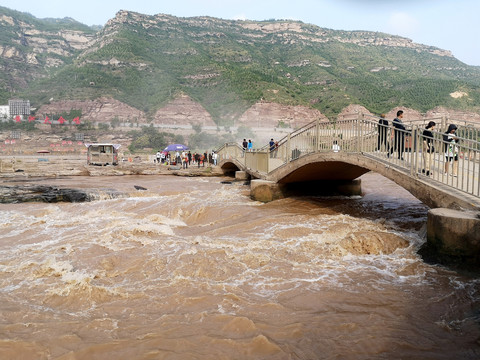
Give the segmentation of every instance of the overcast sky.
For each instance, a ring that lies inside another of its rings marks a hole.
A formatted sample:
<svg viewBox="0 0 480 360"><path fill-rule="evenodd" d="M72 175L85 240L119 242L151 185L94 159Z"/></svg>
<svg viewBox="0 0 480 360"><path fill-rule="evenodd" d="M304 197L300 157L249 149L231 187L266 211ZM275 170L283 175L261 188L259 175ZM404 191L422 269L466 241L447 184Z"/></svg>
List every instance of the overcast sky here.
<svg viewBox="0 0 480 360"><path fill-rule="evenodd" d="M57 18L69 17L88 25L103 25L120 10L128 10L150 15L159 14L166 14L182 17L200 16L204 15L226 19L258 20L277 19L292 19L336 30L359 30L378 31L407 37L418 43L434 46L451 51L455 57L467 64L480 66L480 0L172 0L83 0L77 1L55 0L0 0L0 5L8 8L30 13L38 18L52 17Z"/></svg>

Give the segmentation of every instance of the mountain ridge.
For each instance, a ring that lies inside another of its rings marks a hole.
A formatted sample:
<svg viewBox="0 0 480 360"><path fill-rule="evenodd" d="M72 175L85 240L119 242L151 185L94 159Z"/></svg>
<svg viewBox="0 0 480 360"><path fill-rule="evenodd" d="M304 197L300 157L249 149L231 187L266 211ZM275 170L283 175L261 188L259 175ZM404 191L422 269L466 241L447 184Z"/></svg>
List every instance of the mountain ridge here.
<svg viewBox="0 0 480 360"><path fill-rule="evenodd" d="M68 19L59 22L25 18L15 19L16 12L0 7L0 28L12 35L10 40L0 36L0 66L4 72L5 84L0 90L0 99L4 101L13 95L28 97L36 107L57 100L89 100L111 97L145 113L148 122L157 119L156 113L177 98L186 95L204 108L218 125L232 125L251 107L260 102L269 102L287 106L303 106L319 111L329 118L337 115L350 104L359 104L373 113L387 112L398 106L408 107L424 113L442 105L453 110L478 112L480 108L480 68L469 66L454 58L451 52L431 46L418 44L407 38L377 32L332 30L297 21L283 20L250 21L228 20L206 17L180 18L167 14L146 15L121 9L99 32L76 24L70 29ZM12 76L5 76L9 69L14 69ZM455 97L450 94L466 94Z"/></svg>

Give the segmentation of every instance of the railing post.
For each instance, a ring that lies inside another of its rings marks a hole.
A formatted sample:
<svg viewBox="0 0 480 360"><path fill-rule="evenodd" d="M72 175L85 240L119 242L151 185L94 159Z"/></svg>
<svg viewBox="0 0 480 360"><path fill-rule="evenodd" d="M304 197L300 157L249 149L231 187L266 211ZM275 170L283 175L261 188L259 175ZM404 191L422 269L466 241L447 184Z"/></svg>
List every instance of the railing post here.
<svg viewBox="0 0 480 360"><path fill-rule="evenodd" d="M316 123L316 151L318 152L320 149L320 126L319 124L320 120L321 119L317 118Z"/></svg>
<svg viewBox="0 0 480 360"><path fill-rule="evenodd" d="M358 145L357 152L362 152L363 148L363 135L362 137L363 131L363 113L359 112L358 115L357 119L358 125L357 127L358 129L357 137L358 141Z"/></svg>
<svg viewBox="0 0 480 360"><path fill-rule="evenodd" d="M292 134L288 133L287 138L287 147L286 145L287 150L286 159L286 163L289 163L290 161L291 148L291 144L290 139L291 139L291 135Z"/></svg>
<svg viewBox="0 0 480 360"><path fill-rule="evenodd" d="M357 119L355 123L354 129L356 148L355 150L358 152L360 147L359 142L359 136L360 132L359 127L360 126L358 117L357 115Z"/></svg>
<svg viewBox="0 0 480 360"><path fill-rule="evenodd" d="M411 140L410 149L411 155L410 170L410 174L412 177L416 177L415 175L417 172L418 168L418 164L420 152L415 145L419 145L418 129L416 125L413 125L411 131Z"/></svg>

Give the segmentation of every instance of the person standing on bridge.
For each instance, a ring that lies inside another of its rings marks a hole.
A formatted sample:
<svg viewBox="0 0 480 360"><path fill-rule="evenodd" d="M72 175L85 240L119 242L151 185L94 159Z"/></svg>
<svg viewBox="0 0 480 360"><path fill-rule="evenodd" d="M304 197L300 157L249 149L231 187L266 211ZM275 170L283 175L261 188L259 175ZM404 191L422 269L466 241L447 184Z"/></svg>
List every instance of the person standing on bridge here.
<svg viewBox="0 0 480 360"><path fill-rule="evenodd" d="M405 147L405 132L406 128L402 121L403 115L403 110L398 110L396 118L392 122L394 129L394 144L387 155L389 157L396 150L398 153L398 158L403 160L403 155Z"/></svg>
<svg viewBox="0 0 480 360"><path fill-rule="evenodd" d="M423 140L423 149L422 154L424 163L424 167L422 171L424 173L428 176L431 174L432 159L434 155L435 150L433 144L433 134L432 132L437 124L433 121L430 121L427 125L425 129L422 134Z"/></svg>
<svg viewBox="0 0 480 360"><path fill-rule="evenodd" d="M209 163L208 162L208 151L205 151L202 158L202 167L205 167L205 162L207 162L207 167Z"/></svg>
<svg viewBox="0 0 480 360"><path fill-rule="evenodd" d="M388 146L388 127L389 123L387 119L385 119L385 114L381 114L378 123L378 133L377 146L377 150L380 151L383 145L385 149L385 151L388 151L389 147Z"/></svg>
<svg viewBox="0 0 480 360"><path fill-rule="evenodd" d="M247 152L248 143L245 138L244 140L243 138L242 148L243 146L243 158L245 155L246 150Z"/></svg>
<svg viewBox="0 0 480 360"><path fill-rule="evenodd" d="M272 138L269 143L270 157L271 158L273 158L274 157L275 143L273 139L274 138Z"/></svg>
<svg viewBox="0 0 480 360"><path fill-rule="evenodd" d="M443 139L445 143L445 159L446 157L445 166L445 174L448 174L449 168L449 163L453 161L453 176L456 177L458 172L458 149L457 145L459 140L455 133L457 129L457 126L453 124L450 124L446 132L443 136Z"/></svg>
<svg viewBox="0 0 480 360"><path fill-rule="evenodd" d="M253 144L250 138L248 141L248 143L247 148L248 152L252 152L253 150Z"/></svg>
<svg viewBox="0 0 480 360"><path fill-rule="evenodd" d="M340 151L340 147L337 140L335 140L334 139L332 148L333 152L335 152L336 153Z"/></svg>

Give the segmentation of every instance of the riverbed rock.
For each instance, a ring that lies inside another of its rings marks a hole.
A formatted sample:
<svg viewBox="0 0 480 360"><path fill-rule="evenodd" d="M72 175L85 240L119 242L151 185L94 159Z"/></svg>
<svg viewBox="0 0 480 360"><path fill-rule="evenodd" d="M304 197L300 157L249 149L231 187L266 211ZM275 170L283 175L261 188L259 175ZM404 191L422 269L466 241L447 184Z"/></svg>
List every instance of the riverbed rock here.
<svg viewBox="0 0 480 360"><path fill-rule="evenodd" d="M405 248L409 245L408 241L394 234L388 233L383 233L371 231L360 231L349 235L340 242L340 246L353 255L367 255L390 254L399 248Z"/></svg>
<svg viewBox="0 0 480 360"><path fill-rule="evenodd" d="M14 185L10 186L0 185L0 203L12 203L35 202L57 203L58 202L86 202L108 198L112 198L127 197L127 195L114 189L85 189L63 188L45 185L30 184L26 185Z"/></svg>

